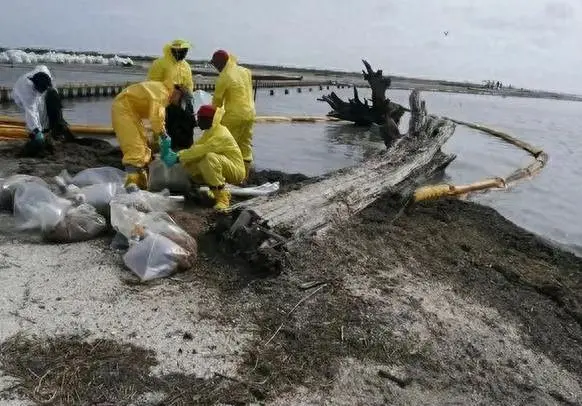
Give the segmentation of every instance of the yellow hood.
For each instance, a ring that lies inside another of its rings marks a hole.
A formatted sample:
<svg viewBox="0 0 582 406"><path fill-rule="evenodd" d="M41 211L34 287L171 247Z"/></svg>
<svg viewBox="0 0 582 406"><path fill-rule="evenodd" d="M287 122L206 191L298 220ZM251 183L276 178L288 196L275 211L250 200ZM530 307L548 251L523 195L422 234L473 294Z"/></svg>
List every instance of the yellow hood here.
<svg viewBox="0 0 582 406"><path fill-rule="evenodd" d="M237 65L238 63L238 59L235 55L229 54L229 57L227 62L226 65L227 68L233 66Z"/></svg>
<svg viewBox="0 0 582 406"><path fill-rule="evenodd" d="M177 39L168 43L164 46L163 51L164 57L169 58L172 60L176 61L171 52L172 49L181 49L185 48L188 49L192 48L190 43L186 41L181 39Z"/></svg>

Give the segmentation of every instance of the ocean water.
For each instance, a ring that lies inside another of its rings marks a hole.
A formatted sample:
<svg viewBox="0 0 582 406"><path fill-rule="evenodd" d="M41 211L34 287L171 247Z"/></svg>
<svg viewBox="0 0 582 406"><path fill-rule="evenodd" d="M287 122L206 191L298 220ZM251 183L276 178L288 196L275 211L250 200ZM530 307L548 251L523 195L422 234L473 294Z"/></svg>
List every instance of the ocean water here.
<svg viewBox="0 0 582 406"><path fill-rule="evenodd" d="M478 123L507 132L544 149L549 155L549 164L540 174L512 186L507 190L474 195L471 199L490 206L515 223L571 250L582 256L582 190L579 186L582 175L582 137L578 136L582 125L581 104L561 101L442 93L423 93L429 112ZM257 125L255 129L254 146L257 167L315 175L356 164L373 151L383 148L383 142L368 130L341 123L278 123ZM531 158L523 151L485 134L458 125L455 134L445 147L446 151L457 154L457 158L446 171L447 181L457 184L468 183L492 176L505 176L517 168L526 166ZM258 91L257 110L259 115L325 115L329 110L327 104L315 100L323 93L316 88L303 88L301 94L292 88L287 96L282 89L276 89L273 97L265 90ZM65 113L68 120L74 123L110 124L110 107L112 98L65 100ZM394 101L408 105L408 91L393 90L388 93ZM0 114L17 114L13 105L0 105ZM343 98L352 97L352 91L348 89L332 89ZM67 80L90 81L77 72L75 78L67 76ZM408 120L405 115L401 128L406 129ZM360 95L366 96L365 89ZM110 82L117 80L109 77Z"/></svg>

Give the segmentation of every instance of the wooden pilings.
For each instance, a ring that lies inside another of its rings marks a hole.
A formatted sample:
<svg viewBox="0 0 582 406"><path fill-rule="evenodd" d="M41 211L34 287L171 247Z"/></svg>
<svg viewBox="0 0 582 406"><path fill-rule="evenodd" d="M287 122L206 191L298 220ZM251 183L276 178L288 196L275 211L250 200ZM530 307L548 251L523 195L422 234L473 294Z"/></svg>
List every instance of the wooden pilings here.
<svg viewBox="0 0 582 406"><path fill-rule="evenodd" d="M136 82L127 82L123 83L110 83L98 84L74 83L61 85L57 87L60 96L65 99L78 98L101 97L113 97L120 93L124 88ZM304 87L311 91L314 86L321 90L325 87L329 88L331 81L286 81L260 81L256 84L257 88L270 89L270 95L274 95L277 88L284 88L284 94L289 94L289 88L297 88L297 92L301 93ZM11 102L11 88L7 87L0 87L0 103L7 103ZM214 83L206 82L196 83L196 90L201 90L209 92L214 92Z"/></svg>

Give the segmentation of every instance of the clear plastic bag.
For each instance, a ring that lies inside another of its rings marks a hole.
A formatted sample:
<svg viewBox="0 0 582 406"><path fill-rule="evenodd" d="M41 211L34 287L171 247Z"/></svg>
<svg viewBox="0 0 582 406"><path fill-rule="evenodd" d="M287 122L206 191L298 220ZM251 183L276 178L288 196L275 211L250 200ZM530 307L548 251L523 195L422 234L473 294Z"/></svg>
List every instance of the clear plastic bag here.
<svg viewBox="0 0 582 406"><path fill-rule="evenodd" d="M195 90L197 91L193 92L192 99L193 110L196 115L199 109L202 105L211 105L212 103L212 96L210 93L200 90Z"/></svg>
<svg viewBox="0 0 582 406"><path fill-rule="evenodd" d="M118 194L111 200L110 205L122 205L134 208L141 212L146 213L154 211L159 211L166 212L178 208L178 203L170 197L168 189L166 189L158 193L154 193L138 189L138 190L125 194Z"/></svg>
<svg viewBox="0 0 582 406"><path fill-rule="evenodd" d="M107 223L104 217L97 213L95 208L88 204L81 204L80 206L69 208L64 216L54 227L43 232L43 236L47 241L58 242L76 242L89 240L95 238L107 229Z"/></svg>
<svg viewBox="0 0 582 406"><path fill-rule="evenodd" d="M44 232L53 229L63 218L67 210L73 204L69 201L57 196L44 186L33 182L18 184L14 194L14 215L17 228L21 230L28 230L39 229Z"/></svg>
<svg viewBox="0 0 582 406"><path fill-rule="evenodd" d="M39 177L21 174L17 174L9 177L0 181L0 209L9 210L13 210L14 199L14 195L16 187L21 184L26 183L33 183L41 185L48 189L48 184L44 180Z"/></svg>
<svg viewBox="0 0 582 406"><path fill-rule="evenodd" d="M165 277L170 275L179 269L184 269L189 266L188 259L188 255L184 249L169 239L161 235L153 233L148 233L144 239L131 245L128 251L123 257L124 262L127 267L143 281L148 281L153 279Z"/></svg>
<svg viewBox="0 0 582 406"><path fill-rule="evenodd" d="M169 168L160 160L156 159L149 164L149 179L148 190L152 192L158 192L164 189L168 189L171 193L187 193L190 189L190 176L181 165L175 165Z"/></svg>
<svg viewBox="0 0 582 406"><path fill-rule="evenodd" d="M172 218L167 213L161 212L153 212L145 214L138 222L136 226L141 227L145 230L145 233L149 232L159 234L171 240L177 244L188 253L191 262L195 260L197 255L197 244L196 240L176 224Z"/></svg>
<svg viewBox="0 0 582 406"><path fill-rule="evenodd" d="M61 187L68 185L73 184L79 187L83 187L103 183L113 183L124 184L126 173L120 169L112 167L99 167L97 168L92 168L86 169L78 173L74 176L70 175L66 169L62 171L59 176L55 177L55 182Z"/></svg>
<svg viewBox="0 0 582 406"><path fill-rule="evenodd" d="M110 217L110 203L115 196L127 193L123 185L116 183L102 183L88 186L78 189L73 195L73 199L77 204L86 203L94 207L98 213L108 218Z"/></svg>
<svg viewBox="0 0 582 406"><path fill-rule="evenodd" d="M129 207L123 204L118 204L112 202L110 206L111 214L111 224L113 228L127 239L130 239L136 227L145 215L145 213L139 211L133 207Z"/></svg>

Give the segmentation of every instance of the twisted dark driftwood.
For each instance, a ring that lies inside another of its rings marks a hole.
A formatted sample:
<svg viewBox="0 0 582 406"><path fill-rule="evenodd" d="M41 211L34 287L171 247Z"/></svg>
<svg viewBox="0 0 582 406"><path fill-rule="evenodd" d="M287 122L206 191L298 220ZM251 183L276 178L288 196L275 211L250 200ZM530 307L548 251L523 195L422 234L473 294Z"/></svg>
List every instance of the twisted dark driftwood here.
<svg viewBox="0 0 582 406"><path fill-rule="evenodd" d="M323 96L317 100L327 102L333 110L328 115L342 120L354 122L357 126L369 126L373 124L380 125L380 133L384 140L385 145L389 148L401 135L398 130L398 126L405 111L403 107L390 101L386 96L386 90L391 86L391 78L383 76L382 70L373 71L370 65L366 60L361 60L367 69L362 71L364 78L370 86L372 92L371 105L367 99L363 101L359 98L358 89L354 86L354 97L345 102L334 92Z"/></svg>

